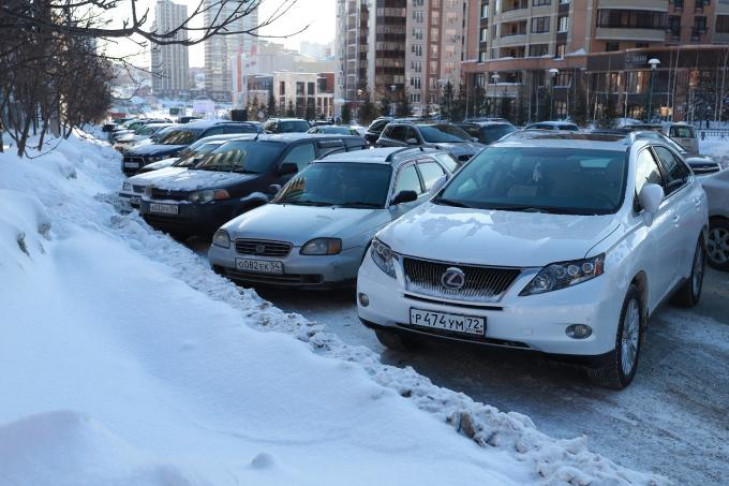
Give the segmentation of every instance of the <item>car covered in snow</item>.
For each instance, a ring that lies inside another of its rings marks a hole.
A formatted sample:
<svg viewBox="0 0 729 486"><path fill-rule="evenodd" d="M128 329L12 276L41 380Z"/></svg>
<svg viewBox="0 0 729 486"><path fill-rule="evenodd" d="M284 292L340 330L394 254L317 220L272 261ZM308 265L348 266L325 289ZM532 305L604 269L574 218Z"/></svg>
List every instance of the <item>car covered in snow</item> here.
<svg viewBox="0 0 729 486"><path fill-rule="evenodd" d="M214 135L249 133L258 133L261 128L257 125L245 122L233 122L222 120L201 120L178 126L155 144L148 144L132 147L123 153L122 170L126 175L133 175L142 167L150 163L176 156L181 151L196 141Z"/></svg>
<svg viewBox="0 0 729 486"><path fill-rule="evenodd" d="M443 160L453 162L447 154L436 149L380 148L353 152L339 152L313 162L288 182L271 203L248 212L223 225L215 234L208 256L213 269L229 278L246 282L314 288L353 285L366 248L378 230L427 200L431 187L440 179L450 174L450 170Z"/></svg>
<svg viewBox="0 0 729 486"><path fill-rule="evenodd" d="M335 150L358 150L366 146L362 137L345 135L316 135L301 133L284 134L259 134L226 143L209 153L202 161L185 171L158 179L146 189L140 204L140 213L151 226L178 236L210 236L224 223L253 208L264 204L295 174L310 162Z"/></svg>
<svg viewBox="0 0 729 486"><path fill-rule="evenodd" d="M619 389L629 385L635 375L649 317L669 297L684 307L695 305L700 298L704 272L708 210L706 193L680 155L659 141L639 139L627 145L624 136L592 135L523 131L489 147L463 166L430 201L378 232L359 270L357 288L358 313L363 323L374 329L381 342L388 347L412 347L422 338L454 340L569 356L584 362L599 384Z"/></svg>

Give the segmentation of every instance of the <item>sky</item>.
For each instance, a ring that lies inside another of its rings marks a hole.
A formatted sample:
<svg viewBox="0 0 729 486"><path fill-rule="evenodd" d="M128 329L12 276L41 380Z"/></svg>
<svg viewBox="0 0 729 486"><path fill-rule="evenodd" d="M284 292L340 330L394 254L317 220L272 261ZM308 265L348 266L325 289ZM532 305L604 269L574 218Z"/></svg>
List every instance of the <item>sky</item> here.
<svg viewBox="0 0 729 486"><path fill-rule="evenodd" d="M287 14L265 29L260 30L262 35L277 36L287 35L309 25L305 32L283 39L269 38L273 42L281 43L292 49L298 49L300 42L305 41L326 44L332 41L335 35L335 0L296 0ZM289 2L293 0L263 0L259 9L259 19L263 20L272 14L284 2ZM190 65L196 67L201 67L204 62L204 43L191 47L190 55ZM123 42L119 47L126 53L136 53L140 51L139 47L130 42ZM175 3L184 3L188 5L188 11L192 11L197 6L201 0L175 0ZM153 14L155 0L139 0L139 6L148 6ZM146 52L134 57L136 63L149 63Z"/></svg>

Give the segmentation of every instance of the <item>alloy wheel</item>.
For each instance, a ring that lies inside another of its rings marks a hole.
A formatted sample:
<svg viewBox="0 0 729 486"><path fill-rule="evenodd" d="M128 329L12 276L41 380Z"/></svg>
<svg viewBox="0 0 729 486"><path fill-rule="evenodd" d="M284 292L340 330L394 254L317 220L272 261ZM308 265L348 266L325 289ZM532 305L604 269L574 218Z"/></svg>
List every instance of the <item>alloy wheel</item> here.
<svg viewBox="0 0 729 486"><path fill-rule="evenodd" d="M622 371L625 376L629 376L632 372L635 366L637 358L640 334L640 314L639 303L634 297L629 303L624 318L621 339L621 363Z"/></svg>
<svg viewBox="0 0 729 486"><path fill-rule="evenodd" d="M714 227L709 232L709 237L707 243L707 254L714 264L725 264L729 262L729 230L722 227Z"/></svg>

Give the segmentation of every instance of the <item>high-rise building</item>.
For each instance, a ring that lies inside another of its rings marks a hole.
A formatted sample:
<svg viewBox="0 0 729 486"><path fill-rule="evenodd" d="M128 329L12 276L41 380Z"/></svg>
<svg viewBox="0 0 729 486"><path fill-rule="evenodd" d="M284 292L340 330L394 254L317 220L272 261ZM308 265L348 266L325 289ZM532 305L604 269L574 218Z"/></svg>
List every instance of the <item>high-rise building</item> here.
<svg viewBox="0 0 729 486"><path fill-rule="evenodd" d="M205 41L205 84L206 90L211 97L221 100L230 100L233 78L232 66L241 55L249 56L257 38L243 32L254 30L258 25L258 11L256 6L251 12L227 25L226 31L242 33L227 35L214 35ZM240 6L240 2L228 2L222 3L218 0L205 0L205 10L204 21L206 25L213 25L223 19L233 16L233 11Z"/></svg>
<svg viewBox="0 0 729 486"><path fill-rule="evenodd" d="M360 96L363 89L367 88L367 74L369 14L371 0L337 0L336 51L340 66L338 75L337 98L345 102L349 103L358 101L358 89Z"/></svg>
<svg viewBox="0 0 729 486"><path fill-rule="evenodd" d="M189 55L187 46L176 44L159 46L154 45L151 50L151 71L156 74L152 77L152 89L154 94L164 96L177 95L190 88ZM170 32L184 23L188 15L187 6L174 3L169 0L158 0L155 7L155 29L160 32ZM174 40L186 41L188 37L186 30L181 30L175 34Z"/></svg>
<svg viewBox="0 0 729 486"><path fill-rule="evenodd" d="M592 118L609 111L627 117L654 118L660 113L665 117L673 117L675 101L691 93L681 93L682 83L689 86L691 77L699 74L683 73L684 83L680 80L675 69L684 50L684 63L690 49L692 58L697 60L694 71L701 72L698 62L700 46L729 41L729 1L696 0L690 7L682 0L650 0L633 6L623 0L472 0L468 6L466 52L463 68L470 103L469 114L508 114L523 121L580 114ZM656 109L656 113L645 113L648 105ZM658 103L650 103L654 95Z"/></svg>

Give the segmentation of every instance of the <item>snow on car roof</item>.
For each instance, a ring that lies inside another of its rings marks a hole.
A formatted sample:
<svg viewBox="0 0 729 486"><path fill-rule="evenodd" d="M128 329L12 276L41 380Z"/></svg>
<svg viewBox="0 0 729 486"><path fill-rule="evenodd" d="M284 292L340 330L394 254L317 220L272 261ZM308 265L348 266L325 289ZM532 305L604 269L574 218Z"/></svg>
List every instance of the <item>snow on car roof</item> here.
<svg viewBox="0 0 729 486"><path fill-rule="evenodd" d="M368 163L375 163L396 165L404 161L412 160L414 157L440 152L439 150L430 148L410 147L389 147L385 148L377 148L366 150L358 150L346 152L338 152L316 161L316 163L327 162L345 162Z"/></svg>

